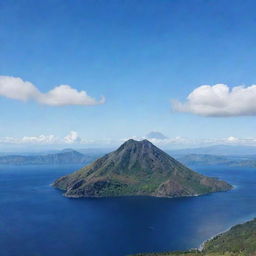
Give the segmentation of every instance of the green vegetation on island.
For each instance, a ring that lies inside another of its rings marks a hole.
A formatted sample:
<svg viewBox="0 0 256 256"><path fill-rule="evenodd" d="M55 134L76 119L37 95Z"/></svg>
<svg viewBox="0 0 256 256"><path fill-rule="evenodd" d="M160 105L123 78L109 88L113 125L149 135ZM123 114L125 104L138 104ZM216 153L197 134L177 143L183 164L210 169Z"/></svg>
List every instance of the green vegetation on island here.
<svg viewBox="0 0 256 256"><path fill-rule="evenodd" d="M72 197L97 197L118 196L141 195L164 197L171 197L194 196L213 192L230 190L232 186L225 182L220 180L202 175L191 170L146 140L140 141L128 140L115 151L108 154L97 160L91 164L74 173L60 178L53 183L55 187L65 191L65 196Z"/></svg>

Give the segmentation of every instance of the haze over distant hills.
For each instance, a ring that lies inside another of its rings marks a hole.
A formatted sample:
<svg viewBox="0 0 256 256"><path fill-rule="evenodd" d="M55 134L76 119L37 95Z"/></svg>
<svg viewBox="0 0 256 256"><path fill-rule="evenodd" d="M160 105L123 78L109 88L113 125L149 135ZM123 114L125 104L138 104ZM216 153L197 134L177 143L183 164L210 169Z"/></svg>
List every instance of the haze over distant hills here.
<svg viewBox="0 0 256 256"><path fill-rule="evenodd" d="M238 166L249 167L256 167L256 155L240 156L232 156L220 155L200 154L189 154L187 155L177 155L176 158L181 162L184 164L191 166L192 165L218 165L238 167Z"/></svg>
<svg viewBox="0 0 256 256"><path fill-rule="evenodd" d="M194 148L190 148L175 150L166 150L168 153L176 155L195 154L202 154L221 155L256 155L256 146L252 146L232 145L212 145L214 146L202 147Z"/></svg>
<svg viewBox="0 0 256 256"><path fill-rule="evenodd" d="M214 146L202 148L195 148L179 150L166 150L164 151L174 156L178 160L184 164L189 165L218 165L237 166L256 167L256 147L232 146L221 145L217 146ZM103 148L91 148L75 150L71 148L67 148L60 151L58 150L54 150L37 153L3 153L0 154L0 164L19 165L23 165L40 164L38 165L47 164L86 164L93 161L107 153L112 151L111 149Z"/></svg>
<svg viewBox="0 0 256 256"><path fill-rule="evenodd" d="M191 170L155 146L150 142L146 140L140 141L128 140L115 151L108 154L100 158L91 164L72 174L60 178L53 183L55 187L66 191L65 195L69 197L94 197L115 196L144 195L162 197L169 197L192 196L213 192L230 190L232 186L225 182L217 179L204 176Z"/></svg>
<svg viewBox="0 0 256 256"><path fill-rule="evenodd" d="M94 153L84 155L81 153L71 149L66 149L57 153L48 154L36 155L14 155L0 156L0 164L17 165L34 165L55 164L84 164L88 163L92 161L100 155L96 154L92 154Z"/></svg>

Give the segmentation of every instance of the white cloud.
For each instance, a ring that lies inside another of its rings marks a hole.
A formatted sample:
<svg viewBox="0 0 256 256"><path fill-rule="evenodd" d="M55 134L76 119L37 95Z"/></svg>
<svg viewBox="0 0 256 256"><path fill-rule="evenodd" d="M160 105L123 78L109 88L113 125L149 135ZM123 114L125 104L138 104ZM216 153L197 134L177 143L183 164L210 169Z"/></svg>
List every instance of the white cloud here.
<svg viewBox="0 0 256 256"><path fill-rule="evenodd" d="M105 98L101 96L101 99L97 101L97 100L89 96L86 91L79 91L75 89L68 85L60 85L45 93L40 92L32 82L24 81L20 78L16 77L4 76L0 76L0 96L12 99L24 101L32 100L42 104L53 106L78 105L96 105L105 103Z"/></svg>
<svg viewBox="0 0 256 256"><path fill-rule="evenodd" d="M230 143L235 143L239 142L239 139L235 137L231 136L230 135L227 139L226 137L226 141Z"/></svg>
<svg viewBox="0 0 256 256"><path fill-rule="evenodd" d="M252 137L246 138L240 138L232 136L227 136L229 137L219 138L214 138L202 139L192 140L188 139L187 142L188 144L186 145L206 146L217 145L227 145L246 146L256 146L256 138Z"/></svg>
<svg viewBox="0 0 256 256"><path fill-rule="evenodd" d="M256 85L248 86L250 87L239 86L231 88L224 84L217 84L212 86L208 85L203 85L197 88L190 93L187 98L186 102L182 103L182 102L175 100L172 101L172 106L175 111L182 112L188 112L199 115L206 116L216 117L237 116L241 116L256 115Z"/></svg>
<svg viewBox="0 0 256 256"><path fill-rule="evenodd" d="M58 137L54 135L49 135L29 136L25 136L20 138L14 137L4 137L0 138L0 143L3 144L67 144L78 143L83 142L76 131L70 131L65 137L61 138Z"/></svg>
<svg viewBox="0 0 256 256"><path fill-rule="evenodd" d="M70 131L68 135L64 137L64 142L68 144L77 143L81 142L81 139L76 131Z"/></svg>
<svg viewBox="0 0 256 256"><path fill-rule="evenodd" d="M247 145L256 146L256 138L239 138L231 136L228 137L221 140L219 140L219 145L222 141L223 144L236 145Z"/></svg>
<svg viewBox="0 0 256 256"><path fill-rule="evenodd" d="M131 138L135 140L143 140L147 137L141 137L135 136L123 139L109 139L105 138L99 139L85 139L80 137L76 131L70 131L67 135L63 137L59 137L55 135L43 135L36 136L12 137L0 137L0 144L5 145L11 144L14 145L63 145L78 144L86 146L90 146L97 145L97 147L102 147L106 146L111 147L116 147L123 143L127 140ZM159 139L155 138L147 139L154 144L161 147L166 148L185 148L205 146L218 145L247 145L256 146L256 137L246 138L241 138L230 136L223 138L194 139L178 136L171 138Z"/></svg>
<svg viewBox="0 0 256 256"><path fill-rule="evenodd" d="M75 105L93 105L102 104L105 102L105 98L103 97L98 101L91 97L84 91L76 91L78 90L72 88L68 85L61 85L57 87L56 87L45 94L41 94L41 95L38 99L39 102L43 104L54 106Z"/></svg>
<svg viewBox="0 0 256 256"><path fill-rule="evenodd" d="M37 98L40 96L40 92L32 83L25 81L24 81L20 78L16 77L4 76L0 76L0 95L5 97L7 98L19 100L24 101L28 101L26 100Z"/></svg>
<svg viewBox="0 0 256 256"><path fill-rule="evenodd" d="M58 142L58 138L53 135L41 135L37 136L25 136L21 138L11 137L6 137L0 138L0 143L9 144L52 144Z"/></svg>
<svg viewBox="0 0 256 256"><path fill-rule="evenodd" d="M57 138L53 135L41 135L37 136L33 136L29 137L30 136L24 136L21 140L22 143L37 143L42 144L40 143L47 144L51 144L56 142L57 140Z"/></svg>
<svg viewBox="0 0 256 256"><path fill-rule="evenodd" d="M222 138L199 138L197 139L178 136L171 138L167 138L163 139L151 138L134 136L128 138L122 139L121 138L120 143L122 143L129 139L140 140L138 141L142 140L147 139L154 144L160 147L167 148L188 148L201 147L217 145L227 145L248 146L256 146L256 137L243 138L233 137L235 136L230 136Z"/></svg>

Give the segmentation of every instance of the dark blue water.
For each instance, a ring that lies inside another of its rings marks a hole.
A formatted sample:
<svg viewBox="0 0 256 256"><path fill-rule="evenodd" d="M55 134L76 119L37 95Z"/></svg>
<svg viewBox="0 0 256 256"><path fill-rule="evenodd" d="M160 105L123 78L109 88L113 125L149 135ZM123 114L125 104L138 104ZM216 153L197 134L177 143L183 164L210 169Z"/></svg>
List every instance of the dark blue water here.
<svg viewBox="0 0 256 256"><path fill-rule="evenodd" d="M237 186L235 190L229 192L209 194L205 196L174 199L139 197L92 199L68 199L62 196L61 192L48 185L57 178L78 168L80 166L46 166L12 167L0 166L0 256L118 256L122 256L132 253L140 252L178 250L199 246L203 241L235 224L243 222L256 216L256 169L218 167L194 168L196 170L211 176L219 177Z"/></svg>

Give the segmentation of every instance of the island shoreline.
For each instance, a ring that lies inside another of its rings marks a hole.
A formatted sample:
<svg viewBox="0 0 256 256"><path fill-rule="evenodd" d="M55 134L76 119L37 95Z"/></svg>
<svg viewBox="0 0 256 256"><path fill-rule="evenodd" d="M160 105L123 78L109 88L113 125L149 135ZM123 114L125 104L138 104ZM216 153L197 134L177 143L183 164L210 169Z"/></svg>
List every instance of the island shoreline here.
<svg viewBox="0 0 256 256"><path fill-rule="evenodd" d="M243 221L244 222L240 222L236 224L234 224L230 226L223 231L219 232L218 233L203 241L196 249L197 250L200 252L202 252L204 249L206 243L223 234L229 231L234 227L238 225L242 225L248 222L253 220L256 216L251 218L251 215L249 219L248 217L248 219Z"/></svg>

